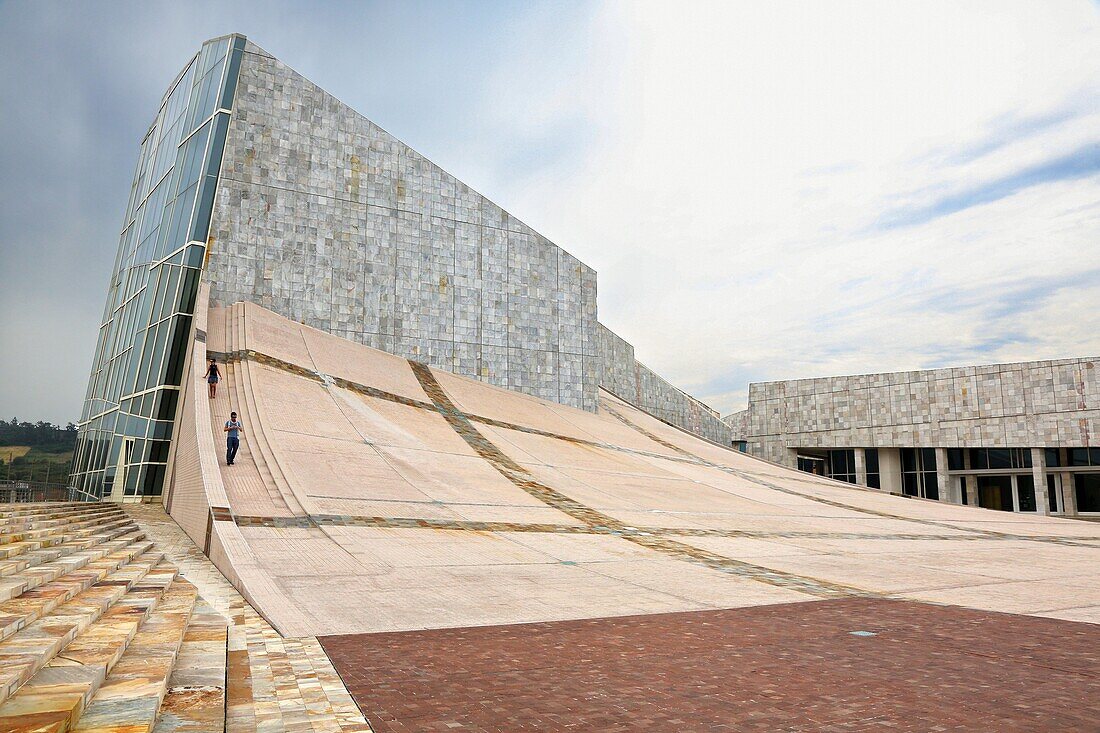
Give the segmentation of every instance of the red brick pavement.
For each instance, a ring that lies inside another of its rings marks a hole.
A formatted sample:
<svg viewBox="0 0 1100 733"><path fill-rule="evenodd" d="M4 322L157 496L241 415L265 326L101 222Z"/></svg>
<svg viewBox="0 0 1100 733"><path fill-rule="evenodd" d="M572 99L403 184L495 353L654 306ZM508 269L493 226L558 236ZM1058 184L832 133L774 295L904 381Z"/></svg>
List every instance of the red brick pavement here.
<svg viewBox="0 0 1100 733"><path fill-rule="evenodd" d="M844 599L738 609L487 627L322 637L321 642L376 733L423 731L818 731L1054 731L1100 733L1100 626L883 599ZM852 631L869 631L875 636L855 636Z"/></svg>

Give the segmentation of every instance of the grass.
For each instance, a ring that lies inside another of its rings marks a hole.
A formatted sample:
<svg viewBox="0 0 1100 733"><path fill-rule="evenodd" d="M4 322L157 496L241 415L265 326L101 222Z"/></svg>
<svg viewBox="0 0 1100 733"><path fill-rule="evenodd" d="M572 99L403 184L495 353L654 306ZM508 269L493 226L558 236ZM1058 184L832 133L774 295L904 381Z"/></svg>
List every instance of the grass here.
<svg viewBox="0 0 1100 733"><path fill-rule="evenodd" d="M0 479L9 480L46 481L48 477L50 483L64 483L67 479L72 457L72 450L64 447L54 446L33 447L23 446L0 446Z"/></svg>
<svg viewBox="0 0 1100 733"><path fill-rule="evenodd" d="M30 452L31 448L30 446L0 446L0 461L8 462L26 455Z"/></svg>

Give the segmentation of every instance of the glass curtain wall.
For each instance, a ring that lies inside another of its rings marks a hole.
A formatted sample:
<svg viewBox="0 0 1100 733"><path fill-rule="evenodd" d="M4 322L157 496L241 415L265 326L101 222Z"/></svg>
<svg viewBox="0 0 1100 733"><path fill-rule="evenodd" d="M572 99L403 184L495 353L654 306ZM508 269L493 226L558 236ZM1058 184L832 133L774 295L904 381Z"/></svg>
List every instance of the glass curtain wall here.
<svg viewBox="0 0 1100 733"><path fill-rule="evenodd" d="M916 496L931 499L939 499L935 448L902 448L900 451L902 467L902 483L903 493L910 496Z"/></svg>
<svg viewBox="0 0 1100 733"><path fill-rule="evenodd" d="M204 262L212 208L245 38L234 35L208 41L183 69L165 95L155 120L142 142L95 351L70 478L72 498L88 500L159 495L162 491L197 287Z"/></svg>

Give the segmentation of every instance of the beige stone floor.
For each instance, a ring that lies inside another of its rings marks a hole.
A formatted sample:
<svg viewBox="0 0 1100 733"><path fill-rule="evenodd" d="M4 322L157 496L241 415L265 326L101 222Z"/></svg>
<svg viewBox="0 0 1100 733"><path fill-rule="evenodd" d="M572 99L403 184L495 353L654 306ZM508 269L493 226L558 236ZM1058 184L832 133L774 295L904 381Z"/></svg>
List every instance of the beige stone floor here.
<svg viewBox="0 0 1100 733"><path fill-rule="evenodd" d="M891 496L786 469L695 438L602 392L600 414L586 413L434 369L416 369L405 360L310 329L247 303L211 311L210 352L234 352L211 422L219 446L224 444L219 428L231 408L245 416L245 434L236 466L220 466L234 518L271 584L254 602L274 625L309 635L480 625L745 606L844 596L879 595L1100 623L1100 524L1008 513ZM213 325L219 319L238 324L231 329Z"/></svg>

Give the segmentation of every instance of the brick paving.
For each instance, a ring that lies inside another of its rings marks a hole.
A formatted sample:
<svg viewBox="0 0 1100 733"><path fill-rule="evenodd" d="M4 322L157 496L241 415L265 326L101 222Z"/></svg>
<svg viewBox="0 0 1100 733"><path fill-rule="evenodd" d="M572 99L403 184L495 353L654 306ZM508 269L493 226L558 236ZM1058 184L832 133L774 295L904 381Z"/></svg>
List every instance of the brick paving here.
<svg viewBox="0 0 1100 733"><path fill-rule="evenodd" d="M358 704L377 733L427 731L1051 731L1095 733L1100 730L1100 626L896 600L855 598L737 609L427 631L330 636L319 639Z"/></svg>

